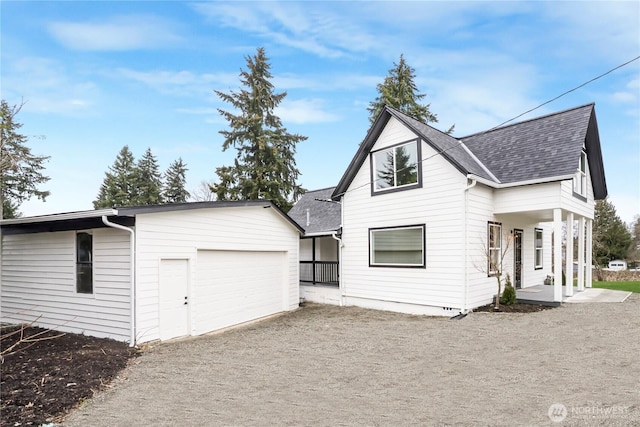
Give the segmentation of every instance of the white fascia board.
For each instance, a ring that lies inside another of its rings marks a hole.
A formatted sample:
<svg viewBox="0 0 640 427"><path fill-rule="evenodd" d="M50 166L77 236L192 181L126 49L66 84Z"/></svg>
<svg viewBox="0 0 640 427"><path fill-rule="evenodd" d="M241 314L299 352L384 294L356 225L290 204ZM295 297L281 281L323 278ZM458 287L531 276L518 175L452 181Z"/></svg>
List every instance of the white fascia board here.
<svg viewBox="0 0 640 427"><path fill-rule="evenodd" d="M80 219L91 218L95 217L99 218L105 215L108 216L114 216L118 215L118 210L110 208L107 209L84 211L63 213L20 218L6 219L0 221L2 225L35 223L56 221Z"/></svg>
<svg viewBox="0 0 640 427"><path fill-rule="evenodd" d="M499 189L502 188L508 188L515 187L538 184L553 182L563 181L573 179L574 175L570 175L551 177L542 178L524 181L521 181L509 183L497 183L475 175L473 174L468 174L467 177L468 179L475 180L479 183L483 184L490 187Z"/></svg>

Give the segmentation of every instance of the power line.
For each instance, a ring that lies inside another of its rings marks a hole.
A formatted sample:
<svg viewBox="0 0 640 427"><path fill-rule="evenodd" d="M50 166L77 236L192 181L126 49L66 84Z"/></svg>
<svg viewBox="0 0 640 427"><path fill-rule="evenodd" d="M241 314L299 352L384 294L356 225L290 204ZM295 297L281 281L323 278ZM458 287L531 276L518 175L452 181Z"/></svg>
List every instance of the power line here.
<svg viewBox="0 0 640 427"><path fill-rule="evenodd" d="M510 122L511 122L552 102L589 84L603 77L640 59L640 55L609 70L575 87L566 91L551 99L542 103L537 106L526 111L487 130L474 135L481 135L490 132L499 128ZM460 143L441 150L429 156L422 159L416 163L423 163L428 160L455 148L459 148L464 144L460 141L457 141ZM372 181L346 191L339 195L340 196L367 186L371 185ZM399 172L408 168L408 167L398 171ZM379 178L374 181L377 181L381 178Z"/></svg>

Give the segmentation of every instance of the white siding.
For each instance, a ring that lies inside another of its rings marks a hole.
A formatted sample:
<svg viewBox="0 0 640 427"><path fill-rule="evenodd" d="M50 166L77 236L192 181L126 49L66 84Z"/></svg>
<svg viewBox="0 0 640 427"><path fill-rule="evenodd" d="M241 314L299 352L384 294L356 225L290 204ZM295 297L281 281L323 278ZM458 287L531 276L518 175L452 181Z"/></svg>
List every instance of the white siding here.
<svg viewBox="0 0 640 427"><path fill-rule="evenodd" d="M77 333L128 341L130 336L130 306L129 302L130 286L129 233L111 229L91 229L93 236L93 294L80 294L76 292L75 231L62 232L10 235L3 236L2 255L2 322L35 322L39 326Z"/></svg>
<svg viewBox="0 0 640 427"><path fill-rule="evenodd" d="M266 251L275 251L286 252L289 284L287 310L295 309L299 303L299 267L298 263L299 233L285 219L272 209L267 209L260 207L239 207L237 208L222 208L198 209L138 215L136 221L137 269L137 323L138 337L141 342L158 339L158 282L159 260L173 258L188 259L190 264L191 283L195 283L197 250Z"/></svg>
<svg viewBox="0 0 640 427"><path fill-rule="evenodd" d="M343 199L343 250L342 287L347 303L385 308L387 302L389 309L395 309L398 303L449 308L460 308L461 302L463 277L462 258L462 222L463 192L467 179L446 160L422 141L422 158L430 158L422 164L422 188L371 196L369 160L364 162ZM426 268L403 268L369 267L369 228L425 224ZM376 150L417 138L414 134L392 117L372 150ZM443 310L442 314L450 314Z"/></svg>
<svg viewBox="0 0 640 427"><path fill-rule="evenodd" d="M498 214L515 213L527 211L548 211L547 216L550 221L552 218L552 209L561 207L561 182L550 182L552 183L535 184L531 185L496 189L494 195L494 212Z"/></svg>

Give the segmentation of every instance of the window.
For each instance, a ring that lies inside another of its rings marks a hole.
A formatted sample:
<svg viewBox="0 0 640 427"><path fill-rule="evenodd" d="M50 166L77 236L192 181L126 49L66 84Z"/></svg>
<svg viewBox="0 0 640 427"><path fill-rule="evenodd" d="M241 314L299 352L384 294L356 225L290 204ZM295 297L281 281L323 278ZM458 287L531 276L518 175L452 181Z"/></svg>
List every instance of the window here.
<svg viewBox="0 0 640 427"><path fill-rule="evenodd" d="M579 162L578 169L573 179L573 192L581 196L586 197L587 193L587 176L586 172L587 168L587 162L586 153L582 150Z"/></svg>
<svg viewBox="0 0 640 427"><path fill-rule="evenodd" d="M372 186L373 192L387 191L400 188L413 188L420 185L420 177L419 148L418 140L401 144L372 153Z"/></svg>
<svg viewBox="0 0 640 427"><path fill-rule="evenodd" d="M370 266L376 266L401 267L425 267L424 225L411 226L370 230Z"/></svg>
<svg viewBox="0 0 640 427"><path fill-rule="evenodd" d="M492 276L497 274L501 267L500 263L501 261L501 224L494 222L488 222L488 266L487 270L489 275Z"/></svg>
<svg viewBox="0 0 640 427"><path fill-rule="evenodd" d="M535 269L537 270L543 268L543 230L535 227L534 233L535 257L534 255L535 263Z"/></svg>
<svg viewBox="0 0 640 427"><path fill-rule="evenodd" d="M78 232L76 235L76 289L78 293L93 293L93 266L92 235L85 232Z"/></svg>

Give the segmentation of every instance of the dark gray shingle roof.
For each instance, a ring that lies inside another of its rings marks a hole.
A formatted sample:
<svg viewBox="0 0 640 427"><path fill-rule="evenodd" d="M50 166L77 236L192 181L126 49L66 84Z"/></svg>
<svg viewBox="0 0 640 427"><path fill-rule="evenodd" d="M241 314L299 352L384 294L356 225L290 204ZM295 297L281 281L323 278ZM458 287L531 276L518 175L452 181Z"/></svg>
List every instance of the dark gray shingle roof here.
<svg viewBox="0 0 640 427"><path fill-rule="evenodd" d="M333 201L329 201L333 192L335 187L305 192L288 213L288 215L304 229L306 234L317 233L330 233L339 229L341 225L341 205ZM307 210L309 213L309 223L307 226Z"/></svg>
<svg viewBox="0 0 640 427"><path fill-rule="evenodd" d="M480 177L493 181L495 179L491 175L466 147L457 139L441 131L419 121L393 108L387 107L393 116L413 129L424 140L440 153L462 172L466 174L471 173Z"/></svg>
<svg viewBox="0 0 640 427"><path fill-rule="evenodd" d="M586 136L594 105L590 104L480 133L461 138L461 140L496 177L500 183L510 183L572 175L576 172L580 155Z"/></svg>

